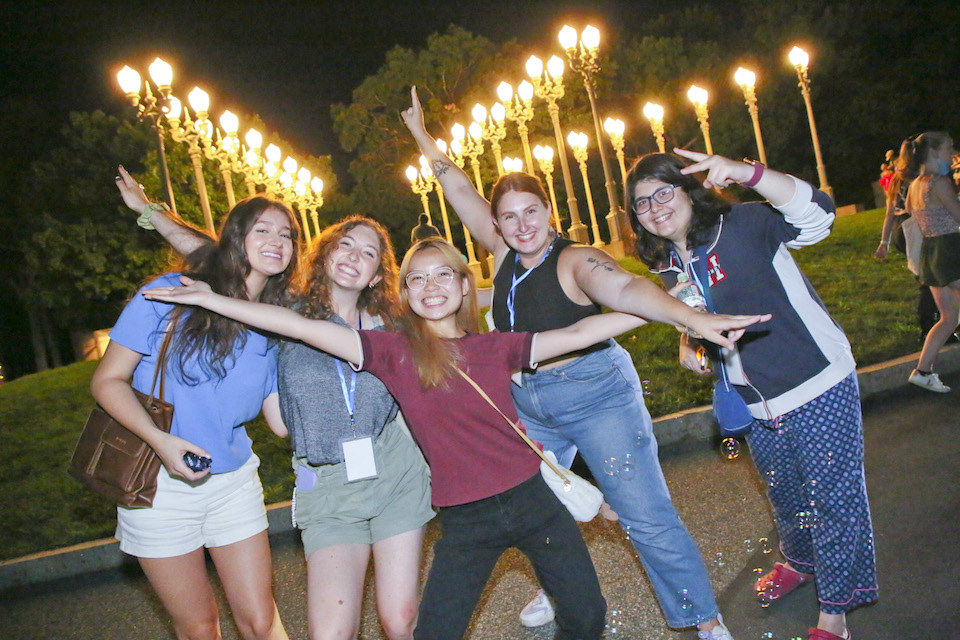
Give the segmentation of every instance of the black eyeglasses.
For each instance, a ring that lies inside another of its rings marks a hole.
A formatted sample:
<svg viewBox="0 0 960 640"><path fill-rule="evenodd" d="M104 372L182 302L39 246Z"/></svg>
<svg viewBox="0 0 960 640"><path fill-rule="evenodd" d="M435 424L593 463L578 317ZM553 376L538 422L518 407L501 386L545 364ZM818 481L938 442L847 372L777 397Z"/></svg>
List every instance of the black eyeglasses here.
<svg viewBox="0 0 960 640"><path fill-rule="evenodd" d="M653 200L660 204L665 204L669 202L674 198L676 185L667 185L657 190L650 196L645 196L637 198L632 202L632 211L637 216L643 215L650 211Z"/></svg>

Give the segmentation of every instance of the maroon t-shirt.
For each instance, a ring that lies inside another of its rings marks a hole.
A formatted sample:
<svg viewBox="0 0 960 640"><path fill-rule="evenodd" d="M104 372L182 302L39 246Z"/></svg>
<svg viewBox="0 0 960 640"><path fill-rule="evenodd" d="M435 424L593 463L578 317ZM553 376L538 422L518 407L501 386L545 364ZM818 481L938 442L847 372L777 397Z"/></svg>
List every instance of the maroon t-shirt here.
<svg viewBox="0 0 960 640"><path fill-rule="evenodd" d="M403 334L378 331L359 331L363 354L363 369L377 376L396 399L431 469L433 505L440 507L469 503L501 493L522 483L538 473L540 459L494 408L465 380L458 375L448 381L447 388L423 388L406 338ZM467 336L458 340L463 370L475 381L511 420L518 421L510 390L512 372L529 366L533 333L489 333Z"/></svg>

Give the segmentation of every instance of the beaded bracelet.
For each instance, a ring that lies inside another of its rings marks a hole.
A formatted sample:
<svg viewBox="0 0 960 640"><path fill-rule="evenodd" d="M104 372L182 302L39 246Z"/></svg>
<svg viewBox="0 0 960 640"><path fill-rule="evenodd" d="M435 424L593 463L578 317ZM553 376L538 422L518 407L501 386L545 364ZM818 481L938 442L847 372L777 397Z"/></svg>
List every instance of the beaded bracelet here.
<svg viewBox="0 0 960 640"><path fill-rule="evenodd" d="M143 208L140 215L137 220L137 224L142 228L148 230L155 230L155 227L149 222L154 212L163 211L169 211L169 207L164 203L147 203Z"/></svg>

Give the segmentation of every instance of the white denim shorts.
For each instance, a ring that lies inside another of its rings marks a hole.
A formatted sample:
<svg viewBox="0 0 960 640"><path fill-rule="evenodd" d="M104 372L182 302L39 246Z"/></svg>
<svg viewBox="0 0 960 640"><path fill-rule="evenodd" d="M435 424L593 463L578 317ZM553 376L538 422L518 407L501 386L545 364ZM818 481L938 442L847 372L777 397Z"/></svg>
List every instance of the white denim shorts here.
<svg viewBox="0 0 960 640"><path fill-rule="evenodd" d="M220 474L209 474L199 481L192 483L178 477L172 477L162 466L158 476L158 488L152 507L140 508L118 507L118 523L115 536L120 542L120 549L127 554L144 558L163 558L183 555L202 547L220 547L244 540L266 529L268 525L262 486L258 475L259 459L254 453L238 470Z"/></svg>

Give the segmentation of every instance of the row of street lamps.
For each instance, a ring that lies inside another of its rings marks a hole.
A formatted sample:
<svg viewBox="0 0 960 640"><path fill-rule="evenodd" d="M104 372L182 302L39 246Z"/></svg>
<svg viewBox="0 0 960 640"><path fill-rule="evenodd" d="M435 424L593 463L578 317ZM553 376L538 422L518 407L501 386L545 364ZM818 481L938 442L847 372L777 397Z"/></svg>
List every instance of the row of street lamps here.
<svg viewBox="0 0 960 640"><path fill-rule="evenodd" d="M564 147L564 140L559 118L558 100L564 96L563 76L566 66L561 58L553 56L545 63L534 55L524 63L530 82L523 80L515 91L510 84L503 82L495 89L499 100L489 111L478 103L471 111L474 121L468 129L457 123L450 129L454 139L446 152L460 167L464 166L464 154L469 159L478 191L484 193L478 159L484 149L484 142L489 140L499 176L506 170L501 155L501 140L506 136L505 123L507 119L516 123L525 159L521 166L534 173L534 155L547 182L555 215L555 226L560 229L556 196L553 189L554 151L549 145L538 145L531 154L528 123L534 115L533 97L545 100L554 131L570 216L569 237L587 244L592 233L594 246L603 246L586 170L587 134L572 131L566 138L580 167L590 215L590 228L581 222L578 204ZM600 34L596 27L588 26L579 34L571 27L565 25L558 36L571 68L581 75L588 95L605 182L609 211L606 217L610 239L607 249L615 256L623 256L625 248L620 235L622 211L605 149L604 130L613 147L620 166L621 180L625 182L626 172L623 150L625 125L622 121L607 117L601 129L596 96L596 75L599 70L598 57ZM808 55L795 46L788 57L797 71L808 114L822 191L832 195L824 170L809 97ZM752 122L760 161L766 165L766 155L761 134L755 89L756 74L740 66L734 78L742 90ZM703 135L707 152L713 154L713 148L709 133L708 91L693 85L688 92ZM642 110L649 122L659 150L665 152L664 108L649 101ZM420 194L429 217L427 179L413 167L409 167L407 173L415 192ZM468 255L472 266L478 266L469 233L465 228ZM445 215L446 235L451 237Z"/></svg>
<svg viewBox="0 0 960 640"><path fill-rule="evenodd" d="M189 108L171 93L172 67L158 57L148 68L157 92L152 91L149 80L142 80L138 72L126 65L117 75L118 82L141 119L149 119L156 131L169 204L172 210L177 211L166 158L164 120L172 140L186 143L194 170L198 194L206 228L211 235L216 234L203 174L202 157L217 161L223 180L229 207L233 208L236 202L233 186L233 174L242 175L249 196L257 195L257 185L263 185L266 193L296 205L299 211L306 240L310 241L312 236L309 222L313 221L313 233L320 234L318 210L323 204L323 181L288 155L281 164L282 152L276 144L270 144L261 151L264 136L252 127L245 133L243 145L238 137L239 118L228 110L219 117L219 129L209 119L209 95L200 88L194 88L188 96Z"/></svg>

